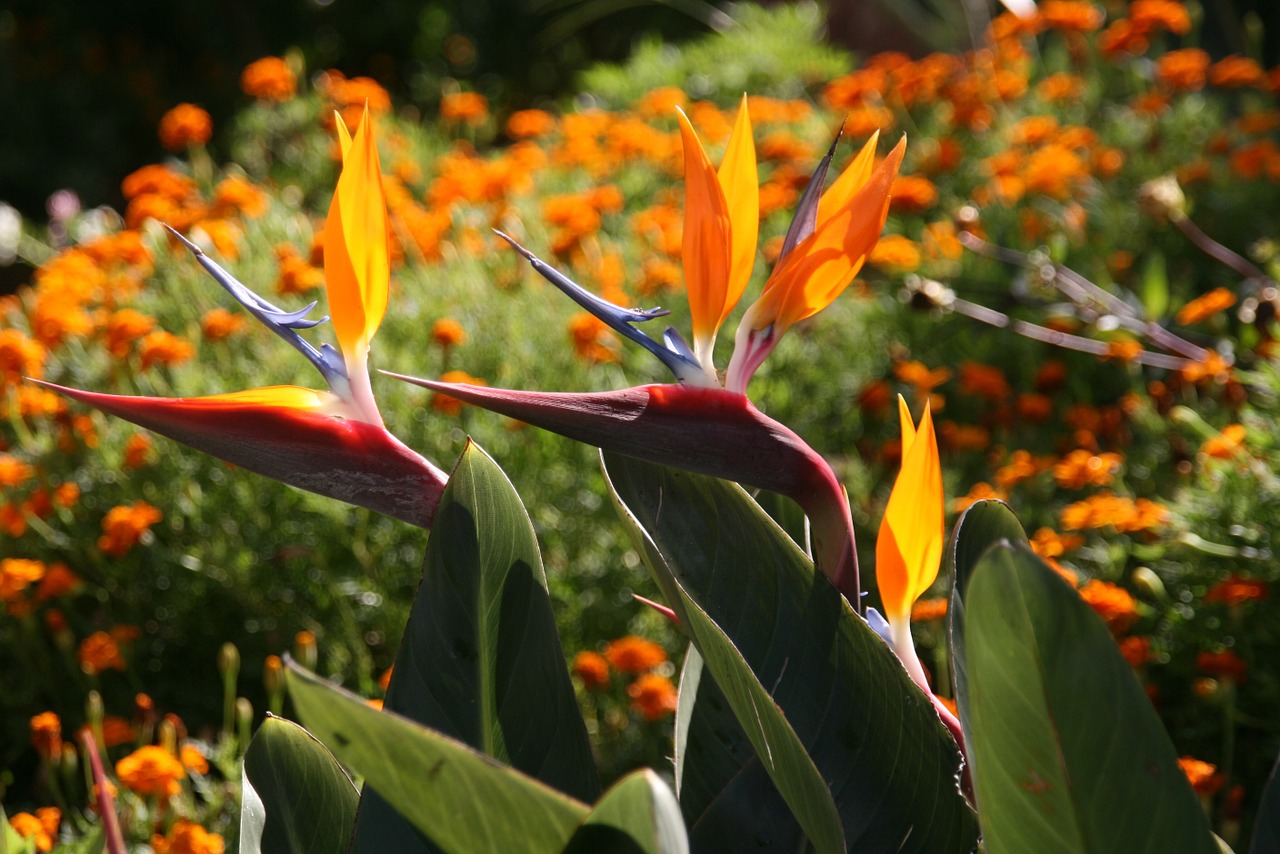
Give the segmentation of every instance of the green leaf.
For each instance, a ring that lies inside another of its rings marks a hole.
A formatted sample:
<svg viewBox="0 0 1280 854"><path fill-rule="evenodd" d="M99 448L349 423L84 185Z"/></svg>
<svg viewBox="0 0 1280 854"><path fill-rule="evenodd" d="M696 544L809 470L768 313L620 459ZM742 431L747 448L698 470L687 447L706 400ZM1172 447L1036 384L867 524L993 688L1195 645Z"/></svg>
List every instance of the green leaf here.
<svg viewBox="0 0 1280 854"><path fill-rule="evenodd" d="M1069 585L1024 545L998 543L978 561L967 586L964 621L968 701L962 712L968 719L970 758L986 849L992 854L1078 852L1127 854L1218 851L1200 805L1178 765L1175 751L1146 695L1102 621Z"/></svg>
<svg viewBox="0 0 1280 854"><path fill-rule="evenodd" d="M358 792L331 753L307 731L291 721L269 716L254 735L245 754L243 768L243 792L240 827L240 852L346 852L350 843L358 801Z"/></svg>
<svg viewBox="0 0 1280 854"><path fill-rule="evenodd" d="M808 553L808 522L803 510L791 499L769 490L759 490L754 496L757 503L788 535L800 548Z"/></svg>
<svg viewBox="0 0 1280 854"><path fill-rule="evenodd" d="M588 807L462 743L394 714L372 708L360 698L318 678L289 661L288 674L289 693L304 723L340 760L382 793L391 807L434 845L447 852L548 852L561 850L588 813Z"/></svg>
<svg viewBox="0 0 1280 854"><path fill-rule="evenodd" d="M385 699L385 708L465 743L584 802L594 801L600 790L597 771L556 628L536 538L526 510L505 474L476 444L469 442L450 478L435 517L420 584ZM380 791L376 785L365 791L358 815L355 851L432 850L379 802Z"/></svg>
<svg viewBox="0 0 1280 854"><path fill-rule="evenodd" d="M1271 772L1261 798L1250 848L1248 854L1266 854L1280 850L1280 760L1278 760Z"/></svg>
<svg viewBox="0 0 1280 854"><path fill-rule="evenodd" d="M957 705L963 733L967 743L972 738L967 722L970 716L964 713L968 701L964 630L965 597L969 579L982 556L996 543L1005 542L1026 544L1027 539L1024 529L1012 511L1004 502L996 500L981 500L973 504L962 513L956 523L949 548L952 571L952 587L948 609L948 628L949 660Z"/></svg>
<svg viewBox="0 0 1280 854"><path fill-rule="evenodd" d="M612 787L595 806L564 849L565 854L675 854L689 851L689 845L679 805L670 789L656 773L648 769L641 769L626 776Z"/></svg>
<svg viewBox="0 0 1280 854"><path fill-rule="evenodd" d="M726 838L749 838L755 846L794 851L804 837L793 815L761 764L728 701L710 676L705 674L703 658L691 644L682 668L675 722L675 767L677 791L694 850L715 850Z"/></svg>
<svg viewBox="0 0 1280 854"><path fill-rule="evenodd" d="M606 473L621 514L657 580L696 646L769 776L817 850L971 851L976 843L976 819L955 788L959 754L926 698L911 682L900 662L772 520L738 486L605 452ZM695 773L691 749L683 769L682 798ZM687 739L694 737L699 702L695 701ZM755 845L751 839L737 838L723 844Z"/></svg>

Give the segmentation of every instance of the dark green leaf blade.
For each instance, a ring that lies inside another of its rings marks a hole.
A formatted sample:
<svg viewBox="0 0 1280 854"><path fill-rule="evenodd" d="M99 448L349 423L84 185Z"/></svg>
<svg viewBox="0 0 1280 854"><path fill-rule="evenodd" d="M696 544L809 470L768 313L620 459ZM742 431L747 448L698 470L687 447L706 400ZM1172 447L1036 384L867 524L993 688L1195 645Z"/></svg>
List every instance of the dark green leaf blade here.
<svg viewBox="0 0 1280 854"><path fill-rule="evenodd" d="M927 699L911 683L899 661L769 517L738 486L605 453L604 459L614 496L636 542L752 743L759 758L816 848L936 852L971 851L976 842L976 819L955 788L958 753ZM829 803L837 808L838 832L829 830Z"/></svg>
<svg viewBox="0 0 1280 854"><path fill-rule="evenodd" d="M970 716L964 712L968 704L964 633L965 593L969 579L978 562L991 546L1002 541L1024 544L1028 541L1023 527L1008 505L999 500L981 500L969 506L960 516L955 525L949 547L949 564L952 569L952 586L948 608L947 622L948 658L961 725L966 742L972 738L967 722Z"/></svg>
<svg viewBox="0 0 1280 854"><path fill-rule="evenodd" d="M968 685L969 751L986 847L991 854L1010 852L1113 852L1126 854L1218 851L1198 801L1177 763L1175 751L1146 695L1102 622L1072 588L1026 547L999 542L977 562L966 590L964 625Z"/></svg>
<svg viewBox="0 0 1280 854"><path fill-rule="evenodd" d="M358 792L331 753L307 731L293 722L269 716L251 740L244 758L242 807L240 829L240 853L247 854L251 852L345 852L349 846L358 804Z"/></svg>
<svg viewBox="0 0 1280 854"><path fill-rule="evenodd" d="M1269 854L1280 851L1280 760L1277 760L1265 786L1259 807L1250 847L1249 854Z"/></svg>
<svg viewBox="0 0 1280 854"><path fill-rule="evenodd" d="M438 508L425 559L423 574L385 700L385 708L468 744L580 800L592 802L600 791L599 779L556 628L536 538L528 515L506 475L476 444L469 442L450 478ZM433 850L415 838L378 799L377 787L364 791L357 824L356 851Z"/></svg>
<svg viewBox="0 0 1280 854"><path fill-rule="evenodd" d="M609 789L592 810L564 850L565 854L682 854L690 849L679 805L667 784L653 770L641 769L628 775Z"/></svg>
<svg viewBox="0 0 1280 854"><path fill-rule="evenodd" d="M491 758L469 746L393 714L371 708L363 700L290 663L288 673L289 693L309 731L331 748L337 757L383 794L393 809L442 851L463 853L480 851L543 852L560 850L589 812L587 806Z"/></svg>

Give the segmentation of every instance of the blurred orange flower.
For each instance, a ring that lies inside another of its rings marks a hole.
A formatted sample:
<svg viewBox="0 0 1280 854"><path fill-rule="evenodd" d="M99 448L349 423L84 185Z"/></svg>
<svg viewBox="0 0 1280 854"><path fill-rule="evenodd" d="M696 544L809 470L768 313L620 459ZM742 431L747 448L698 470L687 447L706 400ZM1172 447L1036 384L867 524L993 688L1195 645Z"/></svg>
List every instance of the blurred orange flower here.
<svg viewBox="0 0 1280 854"><path fill-rule="evenodd" d="M675 712L677 704L677 691L669 678L657 674L647 673L636 679L626 690L631 700L632 708L639 712L647 721L655 721Z"/></svg>
<svg viewBox="0 0 1280 854"><path fill-rule="evenodd" d="M1222 679L1231 679L1240 684L1247 680L1247 663L1230 649L1223 649L1218 651L1203 651L1197 654L1196 661L1197 669L1209 675Z"/></svg>
<svg viewBox="0 0 1280 854"><path fill-rule="evenodd" d="M1226 781L1225 775L1217 772L1217 766L1189 756L1181 756L1177 761L1196 794L1202 797L1209 797L1216 793Z"/></svg>
<svg viewBox="0 0 1280 854"><path fill-rule="evenodd" d="M36 715L30 719L30 738L32 744L43 759L51 761L60 757L62 748L61 723L59 716L55 712L47 711Z"/></svg>
<svg viewBox="0 0 1280 854"><path fill-rule="evenodd" d="M1191 91L1203 88L1206 82L1210 58L1205 51L1198 48L1187 48L1168 52L1157 59L1156 78L1167 87L1177 91Z"/></svg>
<svg viewBox="0 0 1280 854"><path fill-rule="evenodd" d="M265 57L251 63L241 72L240 87L246 95L263 100L284 102L292 99L296 92L296 75L285 60L277 57Z"/></svg>
<svg viewBox="0 0 1280 854"><path fill-rule="evenodd" d="M214 308L205 313L201 320L201 327L203 336L208 342L223 340L241 329L245 324L245 319L241 316L222 308Z"/></svg>
<svg viewBox="0 0 1280 854"><path fill-rule="evenodd" d="M431 334L432 341L439 346L446 349L462 344L466 339L466 333L459 322L451 318L442 318L435 321L432 327Z"/></svg>
<svg viewBox="0 0 1280 854"><path fill-rule="evenodd" d="M163 330L156 330L144 336L139 343L140 368L144 371L154 366L170 367L185 361L195 354L195 346L185 339Z"/></svg>
<svg viewBox="0 0 1280 854"><path fill-rule="evenodd" d="M1267 599L1268 593L1267 583L1260 579L1244 577L1234 573L1216 584L1205 594L1203 601L1207 603L1220 602L1232 607L1238 606L1247 601Z"/></svg>
<svg viewBox="0 0 1280 854"><path fill-rule="evenodd" d="M1200 448L1200 452L1207 457L1221 459L1231 459L1242 449L1246 433L1244 426L1240 424L1231 424L1223 428L1218 434L1207 439Z"/></svg>
<svg viewBox="0 0 1280 854"><path fill-rule="evenodd" d="M506 134L514 139L529 139L543 136L555 129L556 121L554 117L546 111L535 109L528 109L513 112L509 117L506 124Z"/></svg>
<svg viewBox="0 0 1280 854"><path fill-rule="evenodd" d="M608 663L618 672L626 674L638 674L650 670L667 661L667 657L663 648L655 642L632 635L612 640L606 647L603 654Z"/></svg>
<svg viewBox="0 0 1280 854"><path fill-rule="evenodd" d="M111 508L102 521L103 536L98 539L98 547L103 553L113 557L120 557L127 553L150 527L163 519L163 512L144 501L136 501L129 505L121 505Z"/></svg>
<svg viewBox="0 0 1280 854"><path fill-rule="evenodd" d="M1097 579L1090 579L1078 592L1087 604L1102 618L1112 632L1117 635L1122 634L1138 617L1136 602L1131 595L1123 588L1111 583Z"/></svg>
<svg viewBox="0 0 1280 854"><path fill-rule="evenodd" d="M598 653L590 651L582 651L577 654L573 660L572 669L573 674L577 676L588 690L601 690L609 686L610 678L607 660Z"/></svg>
<svg viewBox="0 0 1280 854"><path fill-rule="evenodd" d="M201 146L208 142L212 134L212 120L205 110L193 104L185 103L176 106L163 115L159 124L159 137L162 144L169 151L180 153L192 146Z"/></svg>
<svg viewBox="0 0 1280 854"><path fill-rule="evenodd" d="M913 622L925 622L942 619L946 616L948 609L948 597L935 597L933 598L923 598L916 601L911 608L910 617Z"/></svg>
<svg viewBox="0 0 1280 854"><path fill-rule="evenodd" d="M91 676L109 669L125 670L126 664L116 638L108 632L98 631L85 638L79 646L77 657L82 669Z"/></svg>
<svg viewBox="0 0 1280 854"><path fill-rule="evenodd" d="M444 95L441 100L439 111L441 119L447 122L463 122L475 126L481 125L488 117L488 101L483 95L473 92L458 92Z"/></svg>
<svg viewBox="0 0 1280 854"><path fill-rule="evenodd" d="M154 854L223 854L225 847L223 836L207 830L199 824L185 819L176 819L166 836L153 835L150 843Z"/></svg>
<svg viewBox="0 0 1280 854"><path fill-rule="evenodd" d="M51 852L61 820L61 811L55 807L44 807L37 810L35 814L21 812L10 817L9 823L17 835L25 839L33 839L36 850L40 852Z"/></svg>
<svg viewBox="0 0 1280 854"><path fill-rule="evenodd" d="M181 791L180 781L186 776L186 770L181 761L163 747L147 744L117 762L115 768L120 783L132 791L144 796L173 797Z"/></svg>
<svg viewBox="0 0 1280 854"><path fill-rule="evenodd" d="M430 405L437 411L449 416L458 416L462 411L464 404L461 400L436 391L432 396ZM472 376L462 370L452 370L442 374L439 381L451 383L463 383L471 385L487 385L484 380Z"/></svg>

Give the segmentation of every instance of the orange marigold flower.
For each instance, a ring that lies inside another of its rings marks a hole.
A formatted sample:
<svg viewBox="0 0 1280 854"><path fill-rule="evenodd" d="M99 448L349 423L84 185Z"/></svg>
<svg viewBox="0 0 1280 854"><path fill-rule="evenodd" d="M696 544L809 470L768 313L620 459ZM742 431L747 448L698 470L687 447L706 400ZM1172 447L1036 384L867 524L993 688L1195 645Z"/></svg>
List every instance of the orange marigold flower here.
<svg viewBox="0 0 1280 854"><path fill-rule="evenodd" d="M900 210L912 213L921 213L933 207L938 199L938 192L934 183L927 178L917 175L899 175L892 183L890 194L890 205L892 210Z"/></svg>
<svg viewBox="0 0 1280 854"><path fill-rule="evenodd" d="M572 669L573 674L579 678L587 690L602 690L608 687L610 680L608 663L604 656L592 651L582 651L577 654L573 660Z"/></svg>
<svg viewBox="0 0 1280 854"><path fill-rule="evenodd" d="M125 670L126 664L116 638L107 632L99 631L85 638L79 646L77 657L82 669L91 676L108 669Z"/></svg>
<svg viewBox="0 0 1280 854"><path fill-rule="evenodd" d="M887 234L879 239L867 257L867 263L880 268L900 272L909 272L919 268L921 261L921 251L915 242L901 235Z"/></svg>
<svg viewBox="0 0 1280 854"><path fill-rule="evenodd" d="M458 92L444 95L441 100L440 107L440 117L447 122L463 122L475 126L481 125L488 117L488 101L483 95L473 92Z"/></svg>
<svg viewBox="0 0 1280 854"><path fill-rule="evenodd" d="M127 469L137 469L142 467L150 461L152 443L148 434L142 433L134 433L126 440L123 458L123 466Z"/></svg>
<svg viewBox="0 0 1280 854"><path fill-rule="evenodd" d="M145 796L170 797L177 795L181 789L180 781L186 776L186 770L181 761L163 747L147 744L117 762L115 768L120 783L132 791Z"/></svg>
<svg viewBox="0 0 1280 854"><path fill-rule="evenodd" d="M201 320L201 326L203 337L209 342L223 340L241 329L245 323L244 318L223 308L214 308L205 313Z"/></svg>
<svg viewBox="0 0 1280 854"><path fill-rule="evenodd" d="M1076 75L1060 72L1052 74L1040 81L1036 88L1037 95L1047 101L1055 102L1076 100L1083 94L1085 86L1084 80Z"/></svg>
<svg viewBox="0 0 1280 854"><path fill-rule="evenodd" d="M1097 454L1085 449L1078 449L1069 453L1054 466L1054 476L1059 486L1065 489L1081 489L1087 486L1106 486L1112 482L1114 473L1119 469L1123 461L1119 454L1109 452Z"/></svg>
<svg viewBox="0 0 1280 854"><path fill-rule="evenodd" d="M44 807L37 810L35 814L23 812L13 815L9 820L9 824L18 835L25 839L33 839L37 852L51 852L61 819L61 811L55 807Z"/></svg>
<svg viewBox="0 0 1280 854"><path fill-rule="evenodd" d="M948 597L923 598L916 601L911 608L910 619L914 622L926 622L941 619L946 616L948 609Z"/></svg>
<svg viewBox="0 0 1280 854"><path fill-rule="evenodd" d="M1046 559L1051 559L1059 557L1083 544L1084 538L1078 535L1061 536L1048 527L1042 527L1036 531L1030 540L1030 548L1039 556Z"/></svg>
<svg viewBox="0 0 1280 854"><path fill-rule="evenodd" d="M45 564L39 560L20 558L6 558L0 561L0 601L12 602L32 584L42 580L47 570Z"/></svg>
<svg viewBox="0 0 1280 854"><path fill-rule="evenodd" d="M64 482L57 487L54 491L54 500L60 507L69 508L75 506L78 502L80 493L80 489L77 483L71 482Z"/></svg>
<svg viewBox="0 0 1280 854"><path fill-rule="evenodd" d="M1011 388L1003 372L998 367L967 361L960 364L960 389L966 394L982 397L994 403L1005 399L1011 394Z"/></svg>
<svg viewBox="0 0 1280 854"><path fill-rule="evenodd" d="M660 645L652 641L633 635L629 635L610 642L606 647L603 654L607 661L615 670L625 674L639 674L652 669L667 661L666 653Z"/></svg>
<svg viewBox="0 0 1280 854"><path fill-rule="evenodd" d="M1247 678L1247 663L1230 649L1223 649L1215 652L1203 651L1197 654L1196 661L1197 669L1209 675L1222 679L1230 679L1242 684Z"/></svg>
<svg viewBox="0 0 1280 854"><path fill-rule="evenodd" d="M1186 48L1179 50L1171 51L1163 55L1157 60L1156 77L1165 86L1176 91L1192 91L1202 89L1206 82L1210 59L1208 53L1198 48Z"/></svg>
<svg viewBox="0 0 1280 854"><path fill-rule="evenodd" d="M135 342L151 331L155 325L155 319L133 309L121 309L108 316L104 329L104 344L109 353L116 358L122 358L128 355Z"/></svg>
<svg viewBox="0 0 1280 854"><path fill-rule="evenodd" d="M224 854L225 844L222 836L207 830L201 825L186 819L177 819L165 836L152 835L151 846L154 854Z"/></svg>
<svg viewBox="0 0 1280 854"><path fill-rule="evenodd" d="M31 742L41 757L47 760L53 760L59 757L62 749L61 724L60 718L55 712L47 711L34 716L30 720L30 736Z"/></svg>
<svg viewBox="0 0 1280 854"><path fill-rule="evenodd" d="M1138 617L1136 602L1132 596L1123 588L1111 583L1097 579L1090 579L1078 592L1087 604L1094 609L1114 634L1122 634Z"/></svg>
<svg viewBox="0 0 1280 854"><path fill-rule="evenodd" d="M900 361L895 364L893 369L895 377L901 381L913 386L917 395L922 397L928 395L938 386L948 381L951 377L951 372L946 366L930 370L924 363L916 361Z"/></svg>
<svg viewBox="0 0 1280 854"><path fill-rule="evenodd" d="M1150 638L1143 636L1130 636L1120 640L1119 647L1121 654L1132 667L1139 668L1151 660L1151 647Z"/></svg>
<svg viewBox="0 0 1280 854"><path fill-rule="evenodd" d="M1039 8L1037 13L1040 20L1047 28L1071 32L1090 32L1100 28L1104 19L1104 14L1102 9L1090 3L1079 0L1046 0Z"/></svg>
<svg viewBox="0 0 1280 854"><path fill-rule="evenodd" d="M1261 579L1247 578L1234 573L1232 575L1214 585L1204 596L1203 601L1207 603L1220 602L1232 607L1240 605L1247 601L1267 599L1268 593L1267 583Z"/></svg>
<svg viewBox="0 0 1280 854"><path fill-rule="evenodd" d="M966 495L953 499L951 506L952 512L962 512L973 504L979 501L993 499L1003 499L1008 498L1006 494L993 488L990 484L984 482L974 483Z"/></svg>
<svg viewBox="0 0 1280 854"><path fill-rule="evenodd" d="M324 285L324 272L298 255L296 250L291 245L281 244L274 247L278 263L279 275L276 286L276 292L281 295L294 294L303 294Z"/></svg>
<svg viewBox="0 0 1280 854"><path fill-rule="evenodd" d="M1008 463L996 471L992 477L999 489L1006 490L1031 477L1043 470L1044 466L1031 455L1028 451L1019 449L1013 452Z"/></svg>
<svg viewBox="0 0 1280 854"><path fill-rule="evenodd" d="M240 87L246 95L258 99L279 102L291 100L295 95L297 82L295 73L284 59L277 57L265 57L251 63L243 69L240 79Z"/></svg>
<svg viewBox="0 0 1280 854"><path fill-rule="evenodd" d="M215 217L224 217L237 214L250 218L256 218L266 212L269 206L270 198L266 192L249 181L238 177L228 177L221 181L215 188L211 215Z"/></svg>
<svg viewBox="0 0 1280 854"><path fill-rule="evenodd" d="M36 595L37 600L43 602L66 595L76 589L81 583L81 579L65 563L57 562L47 566L45 573L40 580Z"/></svg>
<svg viewBox="0 0 1280 854"><path fill-rule="evenodd" d="M1225 87L1234 87L1255 86L1263 80L1264 73L1260 65L1253 59L1246 57L1233 55L1224 58L1211 66L1209 70L1209 81L1215 85Z"/></svg>
<svg viewBox="0 0 1280 854"><path fill-rule="evenodd" d="M670 116L676 109L685 107L688 101L687 96L680 88L673 86L664 86L652 90L644 94L634 105L635 112L643 117L661 117Z"/></svg>
<svg viewBox="0 0 1280 854"><path fill-rule="evenodd" d="M1189 362L1180 369L1179 374L1183 380L1198 385L1209 381L1224 382L1230 377L1230 367L1222 356L1214 351L1210 350L1202 361L1196 362Z"/></svg>
<svg viewBox="0 0 1280 854"><path fill-rule="evenodd" d="M617 340L616 336L605 323L590 313L585 311L576 313L569 320L568 329L576 354L588 362L602 363L617 362L619 358L616 344Z"/></svg>
<svg viewBox="0 0 1280 854"><path fill-rule="evenodd" d="M1016 400L1016 409L1020 418L1030 422L1039 423L1046 422L1052 417L1054 406L1052 398L1046 395L1035 393L1026 393L1018 396Z"/></svg>
<svg viewBox="0 0 1280 854"><path fill-rule="evenodd" d="M34 477L35 469L29 464L8 453L0 453L0 487L11 489L22 485Z"/></svg>
<svg viewBox="0 0 1280 854"><path fill-rule="evenodd" d="M1141 343L1135 340L1126 339L1107 341L1107 352L1103 359L1125 362L1130 362L1136 359L1143 351Z"/></svg>
<svg viewBox="0 0 1280 854"><path fill-rule="evenodd" d="M1064 199L1070 195L1078 183L1088 176L1088 164L1070 148L1057 143L1050 143L1036 149L1027 157L1022 176L1027 190L1058 199Z"/></svg>
<svg viewBox="0 0 1280 854"><path fill-rule="evenodd" d="M102 521L103 536L98 539L98 548L105 554L115 557L124 556L150 527L163 519L163 512L144 501L136 501L129 505L121 505L111 508Z"/></svg>
<svg viewBox="0 0 1280 854"><path fill-rule="evenodd" d="M1166 30L1174 34L1183 35L1190 31L1191 25L1190 16L1184 4L1173 0L1133 0L1128 9L1129 19L1134 27L1145 33Z"/></svg>
<svg viewBox="0 0 1280 854"><path fill-rule="evenodd" d="M1223 428L1221 432L1205 441L1200 449L1200 453L1210 458L1225 459L1231 459L1242 449L1246 432L1244 426L1240 424L1232 424Z"/></svg>
<svg viewBox="0 0 1280 854"><path fill-rule="evenodd" d="M463 401L440 392L435 392L432 397L430 405L436 410L446 415L455 417L461 413L464 405ZM476 385L487 385L484 381L472 376L461 370L452 370L443 374L440 378L440 382L461 383Z"/></svg>
<svg viewBox="0 0 1280 854"><path fill-rule="evenodd" d="M189 146L201 146L208 142L212 134L212 120L205 110L193 104L184 103L176 106L163 115L159 124L159 137L162 144L167 150L177 153L184 152Z"/></svg>
<svg viewBox="0 0 1280 854"><path fill-rule="evenodd" d="M1179 325L1192 325L1229 308L1236 303L1237 298L1234 292L1224 287L1219 287L1192 300L1184 305L1177 313L1175 320Z"/></svg>
<svg viewBox="0 0 1280 854"><path fill-rule="evenodd" d="M1146 32L1137 26L1129 19L1118 19L1111 24L1098 36L1097 43L1100 50L1107 57L1116 58L1121 54L1137 56L1144 54L1150 45Z"/></svg>
<svg viewBox="0 0 1280 854"><path fill-rule="evenodd" d="M509 137L519 140L536 138L548 134L555 129L556 121L554 117L546 111L535 109L527 109L514 112L509 116L506 125L506 132Z"/></svg>
<svg viewBox="0 0 1280 854"><path fill-rule="evenodd" d="M647 673L636 679L627 689L632 708L637 711L648 721L655 721L675 712L677 704L677 690L669 678L657 674Z"/></svg>
<svg viewBox="0 0 1280 854"><path fill-rule="evenodd" d="M1204 797L1210 797L1218 791L1225 782L1225 775L1217 772L1217 766L1188 756L1181 756L1177 761L1197 795Z"/></svg>
<svg viewBox="0 0 1280 854"><path fill-rule="evenodd" d="M40 342L32 339L17 328L0 329L0 385L17 385L25 375L38 378L42 375L46 352Z"/></svg>
<svg viewBox="0 0 1280 854"><path fill-rule="evenodd" d="M191 358L195 352L195 346L185 339L163 330L156 330L143 337L139 344L140 366L144 371L154 366L170 367Z"/></svg>
<svg viewBox="0 0 1280 854"><path fill-rule="evenodd" d="M431 332L431 340L440 347L447 349L464 343L466 339L466 333L459 322L451 318L441 318L434 322Z"/></svg>
<svg viewBox="0 0 1280 854"><path fill-rule="evenodd" d="M188 743L182 745L179 751L179 757L182 764L190 771L200 775L206 775L209 770L208 760L203 752L195 744Z"/></svg>

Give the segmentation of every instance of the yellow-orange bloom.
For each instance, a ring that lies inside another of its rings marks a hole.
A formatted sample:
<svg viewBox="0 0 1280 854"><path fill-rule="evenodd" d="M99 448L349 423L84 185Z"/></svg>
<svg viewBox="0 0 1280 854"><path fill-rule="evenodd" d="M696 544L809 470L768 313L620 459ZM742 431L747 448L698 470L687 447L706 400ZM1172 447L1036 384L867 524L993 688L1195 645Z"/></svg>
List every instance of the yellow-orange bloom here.
<svg viewBox="0 0 1280 854"><path fill-rule="evenodd" d="M33 839L37 852L51 852L61 819L61 811L55 807L44 807L37 810L35 814L21 812L10 817L9 824L18 835L25 839Z"/></svg>
<svg viewBox="0 0 1280 854"><path fill-rule="evenodd" d="M111 508L102 521L103 536L98 539L98 547L105 554L115 557L120 557L128 552L148 529L163 518L163 512L144 501L136 501L129 505L121 505Z"/></svg>
<svg viewBox="0 0 1280 854"><path fill-rule="evenodd" d="M1179 50L1171 51L1163 55L1157 60L1156 75L1159 81L1171 89L1185 91L1197 90L1204 87L1211 58L1206 52L1198 48L1186 48Z"/></svg>
<svg viewBox="0 0 1280 854"><path fill-rule="evenodd" d="M203 752L194 745L189 743L181 746L179 753L181 763L192 772L202 775L208 774L209 768L209 763Z"/></svg>
<svg viewBox="0 0 1280 854"><path fill-rule="evenodd" d="M85 638L80 644L77 655L81 668L91 675L110 669L123 670L127 667L116 638L107 632L99 631Z"/></svg>
<svg viewBox="0 0 1280 854"><path fill-rule="evenodd" d="M277 57L265 57L249 64L241 73L240 86L243 92L251 97L269 101L284 102L292 99L296 91L296 75L285 60Z"/></svg>
<svg viewBox="0 0 1280 854"><path fill-rule="evenodd" d="M914 426L905 399L898 397L903 453L902 466L889 498L876 542L876 574L878 587L896 652L917 684L927 691L927 681L915 653L910 631L911 606L936 580L942 554L944 507L941 467L930 407L926 404L918 429Z"/></svg>
<svg viewBox="0 0 1280 854"><path fill-rule="evenodd" d="M57 714L51 711L47 711L34 716L30 720L30 734L31 742L41 757L47 760L53 760L60 756L62 747L61 722Z"/></svg>
<svg viewBox="0 0 1280 854"><path fill-rule="evenodd" d="M589 690L601 690L609 686L610 679L608 661L598 653L590 651L582 651L575 656L572 666L572 671L582 682L585 688Z"/></svg>
<svg viewBox="0 0 1280 854"><path fill-rule="evenodd" d="M675 712L677 704L677 691L669 678L658 674L648 673L639 677L628 687L627 692L631 700L632 708L639 712L647 721L655 721Z"/></svg>
<svg viewBox="0 0 1280 854"><path fill-rule="evenodd" d="M1242 449L1246 433L1244 426L1240 424L1232 424L1225 427L1216 435L1206 440L1200 448L1200 452L1209 458L1224 459L1231 459Z"/></svg>
<svg viewBox="0 0 1280 854"><path fill-rule="evenodd" d="M633 635L629 635L610 642L604 650L604 657L615 670L627 674L638 674L652 669L668 660L664 649L656 643Z"/></svg>
<svg viewBox="0 0 1280 854"><path fill-rule="evenodd" d="M124 786L139 794L148 796L171 797L178 794L181 789L180 781L186 776L186 770L181 761L163 747L148 745L140 748L117 762L115 768L117 777Z"/></svg>
<svg viewBox="0 0 1280 854"><path fill-rule="evenodd" d="M1182 756L1177 760L1179 766L1186 776L1196 794L1202 797L1210 797L1219 790L1226 780L1225 775L1217 772L1217 766L1190 756Z"/></svg>
<svg viewBox="0 0 1280 854"><path fill-rule="evenodd" d="M244 318L223 308L214 308L205 313L201 320L202 333L206 341L216 341L223 340L241 329L245 323Z"/></svg>
<svg viewBox="0 0 1280 854"><path fill-rule="evenodd" d="M446 349L462 344L466 339L466 333L459 322L451 318L441 318L433 323L431 334L432 341L439 346Z"/></svg>
<svg viewBox="0 0 1280 854"><path fill-rule="evenodd" d="M506 133L514 139L528 139L543 136L554 130L556 122L554 116L545 111L536 109L529 109L513 112L506 122Z"/></svg>
<svg viewBox="0 0 1280 854"><path fill-rule="evenodd" d="M0 561L0 601L13 601L32 584L41 580L46 572L46 566L42 561L22 558L6 558Z"/></svg>
<svg viewBox="0 0 1280 854"><path fill-rule="evenodd" d="M159 125L159 138L165 148L174 152L181 152L192 146L198 146L206 144L212 135L212 120L205 110L193 104L183 103L169 110L161 119Z"/></svg>
<svg viewBox="0 0 1280 854"><path fill-rule="evenodd" d="M480 125L488 118L488 101L483 95L473 92L459 92L444 95L441 100L440 107L440 117L447 122L464 122L471 125Z"/></svg>
<svg viewBox="0 0 1280 854"><path fill-rule="evenodd" d="M222 836L207 830L197 823L184 819L177 819L165 836L153 835L151 845L154 854L223 854L226 847Z"/></svg>
<svg viewBox="0 0 1280 854"><path fill-rule="evenodd" d="M1200 296L1186 303L1178 312L1175 318L1177 324L1186 326L1197 323L1231 307L1236 303L1237 298L1234 292L1224 287L1219 287Z"/></svg>
<svg viewBox="0 0 1280 854"><path fill-rule="evenodd" d="M1077 592L1104 621L1112 632L1117 635L1122 634L1138 617L1136 602L1125 589L1114 584L1097 579L1091 579Z"/></svg>

